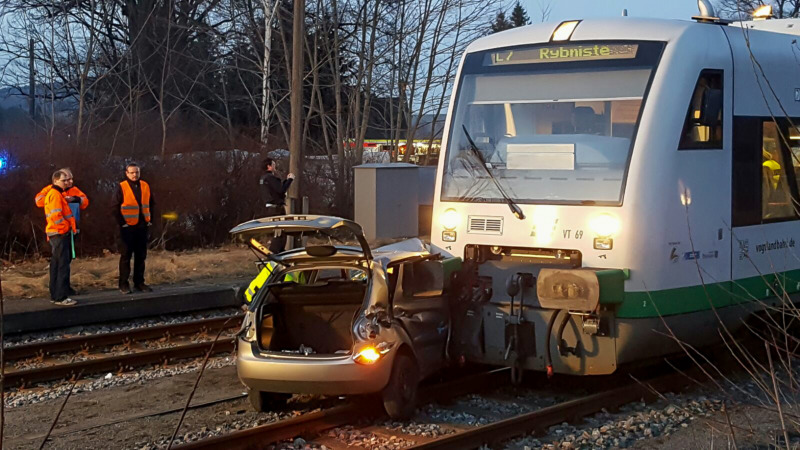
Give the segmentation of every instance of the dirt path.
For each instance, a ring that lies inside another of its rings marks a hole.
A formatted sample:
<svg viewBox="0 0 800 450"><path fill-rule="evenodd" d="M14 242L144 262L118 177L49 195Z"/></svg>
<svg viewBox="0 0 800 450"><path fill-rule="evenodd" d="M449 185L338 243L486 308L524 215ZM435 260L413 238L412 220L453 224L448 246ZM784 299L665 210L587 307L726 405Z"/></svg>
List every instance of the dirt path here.
<svg viewBox="0 0 800 450"><path fill-rule="evenodd" d="M73 395L67 404L47 448L79 448L86 449L131 448L144 442L153 442L164 436L171 436L179 418L179 413L135 419L89 429L85 428L106 424L111 421L130 418L169 409L182 407L197 377L197 373L189 373L138 384L102 389ZM63 398L12 409L6 412L6 428L5 445L10 449L37 448L61 405ZM242 419L252 416L253 420L257 416L248 406L245 398L189 411L181 429L184 433L205 426L214 428L227 419ZM235 365L206 371L194 398L195 404L241 394L244 389L237 379Z"/></svg>
<svg viewBox="0 0 800 450"><path fill-rule="evenodd" d="M147 283L154 285L211 279L222 279L241 278L256 275L255 266L251 263L256 259L245 246L231 246L182 252L152 251L148 253L146 279ZM6 298L42 298L48 296L49 262L45 258L16 265L2 267L3 291ZM80 291L87 291L117 288L119 255L110 253L101 257L81 258L74 260L71 267L71 279L73 287Z"/></svg>

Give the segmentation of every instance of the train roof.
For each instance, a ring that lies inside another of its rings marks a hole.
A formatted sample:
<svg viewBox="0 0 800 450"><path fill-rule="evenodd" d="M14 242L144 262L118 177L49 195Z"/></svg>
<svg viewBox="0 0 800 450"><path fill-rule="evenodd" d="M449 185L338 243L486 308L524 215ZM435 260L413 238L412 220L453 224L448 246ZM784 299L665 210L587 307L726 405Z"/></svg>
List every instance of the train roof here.
<svg viewBox="0 0 800 450"><path fill-rule="evenodd" d="M718 33L720 27L738 28L743 26L748 29L774 33L800 35L800 19L782 19L735 22L728 25L713 23L701 23L689 20L620 17L616 18L592 19L582 20L576 28L569 41L637 40L669 42L676 39L689 30L696 31L705 30L709 33ZM467 52L472 52L498 48L538 43L547 43L560 22L547 22L512 29L478 39L467 47Z"/></svg>

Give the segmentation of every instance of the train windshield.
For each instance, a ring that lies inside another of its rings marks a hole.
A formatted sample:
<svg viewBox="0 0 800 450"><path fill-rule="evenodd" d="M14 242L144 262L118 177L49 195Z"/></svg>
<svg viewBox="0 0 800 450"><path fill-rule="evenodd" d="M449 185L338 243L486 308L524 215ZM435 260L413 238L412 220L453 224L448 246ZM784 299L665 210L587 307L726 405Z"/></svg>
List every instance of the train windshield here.
<svg viewBox="0 0 800 450"><path fill-rule="evenodd" d="M641 111L649 84L664 45L657 43L607 43L538 46L473 53L465 60L450 128L442 189L442 201L504 202L502 190L517 203L621 204L625 177ZM476 146L469 144L468 133Z"/></svg>

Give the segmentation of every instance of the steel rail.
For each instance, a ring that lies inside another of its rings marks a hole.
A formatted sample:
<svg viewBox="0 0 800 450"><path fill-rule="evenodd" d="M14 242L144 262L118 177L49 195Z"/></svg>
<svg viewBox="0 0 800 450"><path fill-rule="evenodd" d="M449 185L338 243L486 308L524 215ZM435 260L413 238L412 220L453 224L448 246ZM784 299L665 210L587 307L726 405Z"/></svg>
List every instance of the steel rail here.
<svg viewBox="0 0 800 450"><path fill-rule="evenodd" d="M228 450L235 449L265 448L269 444L300 436L313 437L328 429L349 424L368 417L381 417L385 415L378 404L366 405L358 403L349 403L343 405L289 419L271 423L240 431L179 445L173 448L184 450L224 448ZM448 399L489 388L508 377L508 369L503 368L467 376L448 382L421 388L420 396L428 401Z"/></svg>
<svg viewBox="0 0 800 450"><path fill-rule="evenodd" d="M225 337L214 342L213 340L185 345L130 353L64 364L36 368L5 373L4 380L4 387L24 386L33 383L71 378L82 372L84 376L105 372L121 370L132 367L136 367L165 362L169 360L191 358L205 355L212 346L214 354L229 352L235 348L236 337Z"/></svg>
<svg viewBox="0 0 800 450"><path fill-rule="evenodd" d="M175 446L173 448L183 450L188 450L222 448L229 450L233 449L264 448L269 444L296 437L317 435L325 430L350 423L366 416L363 406L351 403L313 412L289 419L275 422L215 437Z"/></svg>
<svg viewBox="0 0 800 450"><path fill-rule="evenodd" d="M8 347L4 349L6 361L76 351L87 350L138 341L165 337L186 335L204 331L216 331L223 327L232 328L240 325L243 314L233 315L187 322L111 332L83 336L79 336L50 341L38 342Z"/></svg>
<svg viewBox="0 0 800 450"><path fill-rule="evenodd" d="M613 409L641 399L654 400L660 392L677 390L692 382L697 373L692 371L692 375L678 373L666 375L639 382L632 380L630 385L618 387L564 402L476 428L447 435L410 447L416 449L449 449L458 450L495 444L531 432L543 432L547 427L565 422L574 422L585 416L597 413L603 409ZM212 438L205 439L177 446L180 450L191 450L216 448L237 449L250 449L261 448L280 441L297 437L313 438L328 429L353 423L365 418L384 416L378 409L367 410L363 405L347 404L341 406ZM428 387L421 392L421 396L429 401L441 401L496 386L493 381L508 377L508 368L493 371Z"/></svg>
<svg viewBox="0 0 800 450"><path fill-rule="evenodd" d="M676 373L659 377L639 383L634 381L628 386L623 386L543 408L535 411L435 439L408 448L431 450L451 450L472 449L487 445L491 448L503 441L524 435L531 432L543 432L547 427L565 422L574 422L583 417L600 412L603 408L612 409L643 399L653 400L659 392L678 389L692 381L684 375Z"/></svg>

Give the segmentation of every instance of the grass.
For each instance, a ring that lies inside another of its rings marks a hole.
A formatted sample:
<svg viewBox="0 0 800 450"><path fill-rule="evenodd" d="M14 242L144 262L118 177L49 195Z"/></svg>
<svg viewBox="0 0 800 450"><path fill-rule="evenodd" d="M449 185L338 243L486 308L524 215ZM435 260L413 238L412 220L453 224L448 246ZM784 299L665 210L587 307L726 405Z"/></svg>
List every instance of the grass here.
<svg viewBox="0 0 800 450"><path fill-rule="evenodd" d="M230 245L219 248L204 249L181 252L163 251L148 251L145 279L147 283L155 285L214 279L254 277L257 273L253 263L255 259L252 253L243 246ZM48 288L49 278L49 263L47 259L42 258L15 265L4 266L2 270L4 292L6 299L21 298L46 298L49 294ZM102 256L76 259L71 264L71 281L74 288L82 292L116 288L118 284L118 272L119 254L107 253Z"/></svg>

